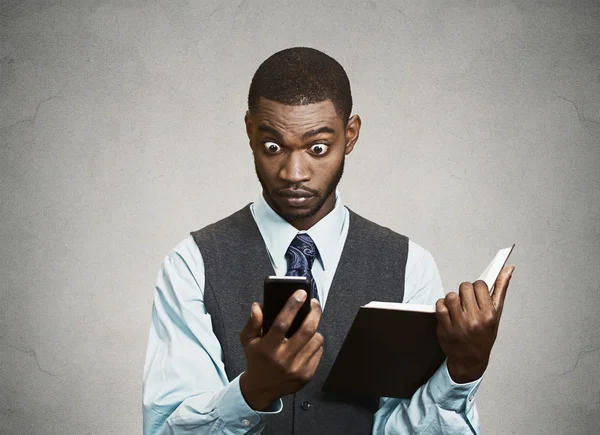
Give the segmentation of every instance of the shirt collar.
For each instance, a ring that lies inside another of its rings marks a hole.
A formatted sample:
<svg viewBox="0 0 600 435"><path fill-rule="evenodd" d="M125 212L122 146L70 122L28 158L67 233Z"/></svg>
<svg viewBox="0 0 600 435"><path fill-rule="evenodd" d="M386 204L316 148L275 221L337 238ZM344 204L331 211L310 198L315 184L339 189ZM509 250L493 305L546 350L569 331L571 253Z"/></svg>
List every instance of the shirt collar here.
<svg viewBox="0 0 600 435"><path fill-rule="evenodd" d="M346 214L339 192L336 190L336 200L334 208L331 212L306 231L299 231L280 216L268 205L262 194L252 205L252 213L263 238L268 252L276 269L285 265L285 254L294 237L300 232L307 233L313 240L318 250L320 261L325 270L334 260L336 249L341 237Z"/></svg>

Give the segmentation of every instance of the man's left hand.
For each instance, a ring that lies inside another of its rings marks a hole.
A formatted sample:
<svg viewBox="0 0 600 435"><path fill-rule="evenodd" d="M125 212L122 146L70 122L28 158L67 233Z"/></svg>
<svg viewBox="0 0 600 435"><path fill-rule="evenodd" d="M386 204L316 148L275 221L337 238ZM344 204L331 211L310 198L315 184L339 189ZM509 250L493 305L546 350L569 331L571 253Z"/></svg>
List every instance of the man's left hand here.
<svg viewBox="0 0 600 435"><path fill-rule="evenodd" d="M480 280L473 283L467 282L462 283L459 288L459 293L452 292L437 301L436 306L436 312L438 320L437 335L442 349L448 358L447 365L449 373L453 381L457 383L467 383L480 378L483 374L489 361L489 357L496 337L501 316L505 297L514 266L505 266L500 273L494 285L494 290L491 296L485 282Z"/></svg>

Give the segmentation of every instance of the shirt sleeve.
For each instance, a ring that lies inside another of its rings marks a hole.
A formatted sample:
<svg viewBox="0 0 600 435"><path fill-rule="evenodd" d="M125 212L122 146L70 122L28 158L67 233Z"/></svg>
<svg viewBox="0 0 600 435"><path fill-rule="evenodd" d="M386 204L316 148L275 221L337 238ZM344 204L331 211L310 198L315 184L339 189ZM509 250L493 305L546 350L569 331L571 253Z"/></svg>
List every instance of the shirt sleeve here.
<svg viewBox="0 0 600 435"><path fill-rule="evenodd" d="M479 418L474 398L479 387L481 379L465 384L457 384L451 379L445 361L429 380L415 392L411 399L380 398L380 407L374 418L373 433L389 435L394 434L417 434L421 435L446 434L480 434ZM435 261L430 253L415 243L409 240L409 251L406 268L404 303L433 304L444 295L441 279Z"/></svg>
<svg viewBox="0 0 600 435"><path fill-rule="evenodd" d="M144 368L142 397L144 435L165 434L260 434L265 426L265 415L281 412L282 401L275 402L269 412L257 412L250 408L240 390L239 377L229 382L223 365L221 347L212 329L211 318L203 302L204 279L204 264L196 244L190 236L173 250L165 259L159 271L155 287L148 346Z"/></svg>

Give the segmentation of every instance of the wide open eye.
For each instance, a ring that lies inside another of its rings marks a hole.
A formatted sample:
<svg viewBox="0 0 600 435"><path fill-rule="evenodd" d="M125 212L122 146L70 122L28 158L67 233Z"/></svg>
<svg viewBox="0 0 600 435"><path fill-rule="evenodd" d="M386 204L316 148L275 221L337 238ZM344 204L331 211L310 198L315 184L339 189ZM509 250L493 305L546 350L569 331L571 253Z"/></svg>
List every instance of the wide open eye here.
<svg viewBox="0 0 600 435"><path fill-rule="evenodd" d="M323 155L327 153L329 146L330 145L322 144L315 144L310 147L310 149L311 153L317 155Z"/></svg>
<svg viewBox="0 0 600 435"><path fill-rule="evenodd" d="M281 149L281 147L277 144L273 142L265 142L264 146L265 146L266 151L270 154L274 154L278 153Z"/></svg>

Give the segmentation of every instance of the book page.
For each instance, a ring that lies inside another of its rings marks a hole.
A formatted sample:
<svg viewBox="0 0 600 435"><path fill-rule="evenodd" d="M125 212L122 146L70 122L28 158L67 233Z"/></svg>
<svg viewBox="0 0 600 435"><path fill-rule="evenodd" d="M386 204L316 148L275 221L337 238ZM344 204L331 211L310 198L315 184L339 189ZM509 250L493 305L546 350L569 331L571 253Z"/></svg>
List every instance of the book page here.
<svg viewBox="0 0 600 435"><path fill-rule="evenodd" d="M515 245L513 243L512 247L499 250L498 252L492 261L487 267L479 278L479 280L483 280L487 285L490 292L492 292L495 281L499 274L502 269L506 263Z"/></svg>
<svg viewBox="0 0 600 435"><path fill-rule="evenodd" d="M408 311L420 312L431 313L435 313L435 306L431 305L413 304L408 303L404 303L382 302L373 301L363 306L366 308L371 308L386 309Z"/></svg>

